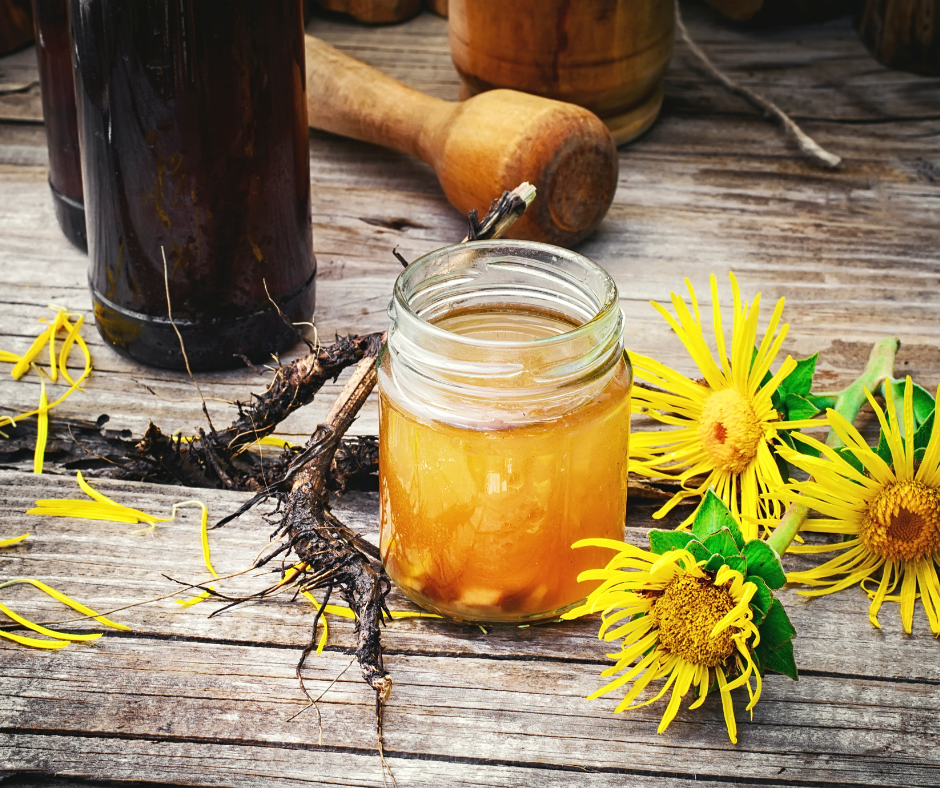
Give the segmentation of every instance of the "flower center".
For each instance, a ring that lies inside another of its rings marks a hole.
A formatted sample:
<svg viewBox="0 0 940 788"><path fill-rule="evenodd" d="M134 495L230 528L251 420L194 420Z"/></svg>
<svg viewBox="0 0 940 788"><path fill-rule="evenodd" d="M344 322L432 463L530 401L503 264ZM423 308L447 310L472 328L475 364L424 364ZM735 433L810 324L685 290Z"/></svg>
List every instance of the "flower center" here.
<svg viewBox="0 0 940 788"><path fill-rule="evenodd" d="M699 427L699 434L704 450L716 468L735 474L741 474L756 456L764 435L761 422L758 418L750 401L736 389L724 389L713 393L705 403Z"/></svg>
<svg viewBox="0 0 940 788"><path fill-rule="evenodd" d="M867 512L863 516L861 535L862 541L871 551L881 556L898 560L917 560L940 553L940 491L916 481L903 481L886 487L869 504Z"/></svg>
<svg viewBox="0 0 940 788"><path fill-rule="evenodd" d="M668 584L658 599L653 603L650 614L657 623L660 643L665 650L681 657L694 664L711 667L722 664L734 651L733 628L729 627L713 638L709 636L715 625L734 608L734 601L726 589L687 575L679 575Z"/></svg>

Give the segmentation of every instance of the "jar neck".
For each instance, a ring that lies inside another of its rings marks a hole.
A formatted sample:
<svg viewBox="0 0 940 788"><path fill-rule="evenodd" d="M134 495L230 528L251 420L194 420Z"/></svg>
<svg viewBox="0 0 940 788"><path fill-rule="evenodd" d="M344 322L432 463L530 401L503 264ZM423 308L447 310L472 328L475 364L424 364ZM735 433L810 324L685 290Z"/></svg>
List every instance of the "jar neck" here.
<svg viewBox="0 0 940 788"><path fill-rule="evenodd" d="M615 283L603 269L581 255L551 245L517 241L479 241L443 248L414 262L397 278L389 313L392 323L380 377L383 392L402 406L436 420L477 425L487 422L503 424L526 423L557 418L595 397L607 384L623 358L622 334L623 322ZM541 315L559 325L571 325L571 329L534 339L487 339L448 330L436 324L447 317L463 313L487 313L494 310Z"/></svg>

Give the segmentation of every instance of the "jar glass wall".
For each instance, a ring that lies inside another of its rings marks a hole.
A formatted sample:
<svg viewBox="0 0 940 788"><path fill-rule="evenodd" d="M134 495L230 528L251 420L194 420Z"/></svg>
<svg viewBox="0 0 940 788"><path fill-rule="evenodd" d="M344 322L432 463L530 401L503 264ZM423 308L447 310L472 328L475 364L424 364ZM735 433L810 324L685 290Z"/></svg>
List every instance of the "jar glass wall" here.
<svg viewBox="0 0 940 788"><path fill-rule="evenodd" d="M615 283L598 265L575 253L549 245L514 241L480 241L445 248L412 263L398 278L389 312L393 324L379 371L381 554L390 577L418 605L456 619L483 622L517 622L552 618L583 600L592 586L577 582L578 573L607 559L595 548L570 549L575 541L589 537L623 539L632 374L622 346L622 318Z"/></svg>

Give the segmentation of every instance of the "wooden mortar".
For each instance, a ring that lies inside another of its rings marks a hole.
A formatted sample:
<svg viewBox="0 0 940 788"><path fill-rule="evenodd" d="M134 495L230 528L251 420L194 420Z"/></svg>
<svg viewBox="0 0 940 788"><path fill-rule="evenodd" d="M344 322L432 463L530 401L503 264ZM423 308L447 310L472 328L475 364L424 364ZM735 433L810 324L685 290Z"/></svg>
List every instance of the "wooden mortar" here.
<svg viewBox="0 0 940 788"><path fill-rule="evenodd" d="M875 57L883 64L891 68L932 76L940 76L940 0L867 0L856 22L862 40Z"/></svg>
<svg viewBox="0 0 940 788"><path fill-rule="evenodd" d="M327 10L347 14L361 22L369 24L388 24L400 22L412 17L420 11L421 5L421 0L317 0L319 6Z"/></svg>
<svg viewBox="0 0 940 788"><path fill-rule="evenodd" d="M0 0L0 56L13 52L25 46L33 40L33 23L30 0Z"/></svg>
<svg viewBox="0 0 940 788"><path fill-rule="evenodd" d="M462 79L461 96L465 98L495 88L509 88L581 105L599 116L610 129L618 146L637 137L652 125L658 115L663 99L663 80L673 48L675 0L449 0L449 40L453 62Z"/></svg>

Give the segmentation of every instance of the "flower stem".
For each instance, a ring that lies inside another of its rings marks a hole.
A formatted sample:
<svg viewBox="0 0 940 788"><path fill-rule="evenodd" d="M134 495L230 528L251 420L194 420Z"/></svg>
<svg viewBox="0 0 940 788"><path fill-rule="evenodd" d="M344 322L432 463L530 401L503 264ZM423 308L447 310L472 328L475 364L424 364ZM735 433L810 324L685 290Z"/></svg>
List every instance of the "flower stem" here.
<svg viewBox="0 0 940 788"><path fill-rule="evenodd" d="M901 343L894 337L888 337L876 343L872 348L868 362L862 374L850 385L836 396L833 409L852 423L866 400L865 390L872 392L876 391L886 379L892 376L897 351ZM788 508L767 542L780 556L786 551L807 518L809 510L805 505L794 502ZM844 445L834 430L830 430L826 443L829 447L838 448Z"/></svg>
<svg viewBox="0 0 940 788"><path fill-rule="evenodd" d="M809 510L805 505L794 502L789 506L772 534L767 541L768 545L780 556L786 551L809 515Z"/></svg>
<svg viewBox="0 0 940 788"><path fill-rule="evenodd" d="M885 379L892 376L897 351L901 345L896 337L889 337L880 341L873 346L868 362L861 376L837 396L833 409L852 423L863 404L868 400L864 391L875 392ZM826 443L829 447L838 448L843 445L834 430L830 430Z"/></svg>

